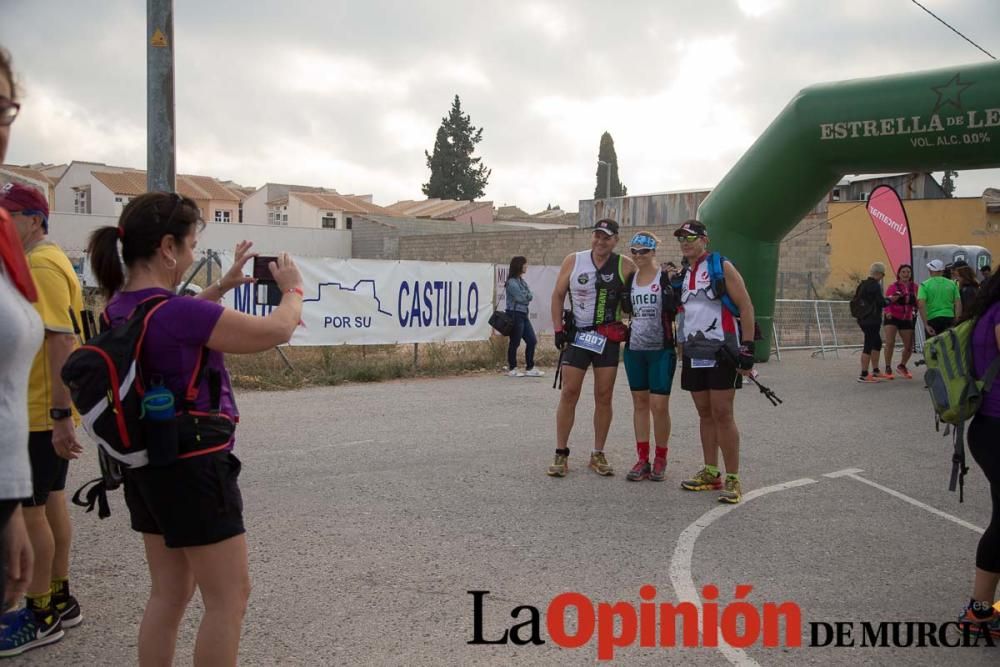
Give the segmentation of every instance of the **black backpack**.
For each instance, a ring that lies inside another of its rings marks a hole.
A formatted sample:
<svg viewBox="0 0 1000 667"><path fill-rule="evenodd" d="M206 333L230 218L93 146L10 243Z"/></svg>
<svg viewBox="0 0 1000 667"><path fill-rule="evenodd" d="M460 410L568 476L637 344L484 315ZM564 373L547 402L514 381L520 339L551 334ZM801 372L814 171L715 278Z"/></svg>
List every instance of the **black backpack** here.
<svg viewBox="0 0 1000 667"><path fill-rule="evenodd" d="M124 469L142 468L150 464L150 433L156 433L158 444L167 433L175 454L171 460L209 453L227 446L235 430L235 421L219 412L221 397L221 378L216 370L208 373L212 409L208 412L197 412L194 404L205 376L209 349L204 348L183 397L173 397L179 409L172 420L152 422L142 419L143 401L147 388L140 363L143 342L151 316L171 298L161 294L140 302L124 323L112 327L106 312L102 315L102 330L73 352L63 366L61 377L69 389L73 403L82 418L84 428L97 444L101 476L78 489L72 501L90 511L99 502L99 517L110 515L105 492L118 488L122 482ZM85 501L81 500L84 490L92 485ZM156 455L158 463L164 458Z"/></svg>

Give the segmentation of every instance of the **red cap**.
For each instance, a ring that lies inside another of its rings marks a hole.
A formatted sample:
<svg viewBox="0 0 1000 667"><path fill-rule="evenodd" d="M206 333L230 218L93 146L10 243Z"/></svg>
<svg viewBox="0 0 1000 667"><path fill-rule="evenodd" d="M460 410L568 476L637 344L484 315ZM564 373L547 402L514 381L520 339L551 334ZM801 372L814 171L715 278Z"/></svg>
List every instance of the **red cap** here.
<svg viewBox="0 0 1000 667"><path fill-rule="evenodd" d="M11 212L18 212L27 210L40 212L47 219L49 215L49 207L45 196L36 189L12 182L3 185L0 189L0 206Z"/></svg>

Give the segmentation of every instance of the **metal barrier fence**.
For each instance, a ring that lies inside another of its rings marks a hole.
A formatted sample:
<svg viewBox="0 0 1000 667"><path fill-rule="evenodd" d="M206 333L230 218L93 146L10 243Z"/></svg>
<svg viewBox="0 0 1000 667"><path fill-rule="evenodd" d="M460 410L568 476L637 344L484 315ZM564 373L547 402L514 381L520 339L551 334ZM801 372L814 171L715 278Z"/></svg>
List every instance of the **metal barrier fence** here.
<svg viewBox="0 0 1000 667"><path fill-rule="evenodd" d="M828 351L839 357L839 349L862 347L864 336L856 321L850 314L849 301L777 299L773 322L773 352L779 361L782 350L814 349L825 358Z"/></svg>

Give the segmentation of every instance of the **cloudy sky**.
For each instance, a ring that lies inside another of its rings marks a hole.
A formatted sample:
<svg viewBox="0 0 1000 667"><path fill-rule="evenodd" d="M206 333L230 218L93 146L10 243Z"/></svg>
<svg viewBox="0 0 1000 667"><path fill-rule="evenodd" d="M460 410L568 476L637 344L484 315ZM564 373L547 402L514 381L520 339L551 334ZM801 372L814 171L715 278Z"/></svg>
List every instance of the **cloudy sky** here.
<svg viewBox="0 0 1000 667"><path fill-rule="evenodd" d="M814 83L983 62L989 58L907 0L663 0L655 2L404 0L175 0L178 170L256 185L269 181L332 187L343 193L372 193L379 204L423 197L419 187L429 178L424 156L455 93L484 135L478 153L493 172L485 196L499 205L512 203L532 212L554 203L575 211L578 200L593 197L599 137L607 129L615 139L622 180L633 194L713 186L797 91ZM145 2L141 0L0 0L0 43L11 51L23 91L22 114L13 128L8 163L91 161L145 168ZM996 0L920 0L992 54L1000 56L1000 2ZM986 186L1000 186L1000 170L959 172L957 195L978 196Z"/></svg>

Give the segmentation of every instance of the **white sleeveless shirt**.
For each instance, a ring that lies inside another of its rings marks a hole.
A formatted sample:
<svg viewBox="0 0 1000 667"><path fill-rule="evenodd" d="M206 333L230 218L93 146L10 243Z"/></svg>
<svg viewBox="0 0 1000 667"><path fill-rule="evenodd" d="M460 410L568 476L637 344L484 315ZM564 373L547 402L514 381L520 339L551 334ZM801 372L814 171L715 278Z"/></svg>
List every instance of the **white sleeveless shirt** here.
<svg viewBox="0 0 1000 667"><path fill-rule="evenodd" d="M648 285L640 285L636 273L631 291L632 312L631 323L631 332L629 340L629 349L640 351L661 350L664 346L664 333L662 311L663 304L661 282L661 273L659 270Z"/></svg>

